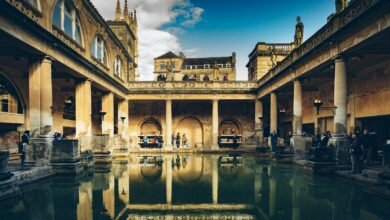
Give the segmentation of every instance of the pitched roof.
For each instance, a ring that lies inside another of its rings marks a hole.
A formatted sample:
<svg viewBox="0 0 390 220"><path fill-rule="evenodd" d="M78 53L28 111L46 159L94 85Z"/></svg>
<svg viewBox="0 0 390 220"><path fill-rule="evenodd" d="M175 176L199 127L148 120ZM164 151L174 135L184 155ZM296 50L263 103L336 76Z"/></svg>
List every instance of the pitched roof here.
<svg viewBox="0 0 390 220"><path fill-rule="evenodd" d="M202 65L207 64L214 65L215 63L220 64L226 64L228 63L233 64L231 55L230 57L217 57L199 58L188 58L184 60L183 65L183 66L188 65Z"/></svg>
<svg viewBox="0 0 390 220"><path fill-rule="evenodd" d="M175 58L179 58L177 55L170 51L154 59L168 59Z"/></svg>

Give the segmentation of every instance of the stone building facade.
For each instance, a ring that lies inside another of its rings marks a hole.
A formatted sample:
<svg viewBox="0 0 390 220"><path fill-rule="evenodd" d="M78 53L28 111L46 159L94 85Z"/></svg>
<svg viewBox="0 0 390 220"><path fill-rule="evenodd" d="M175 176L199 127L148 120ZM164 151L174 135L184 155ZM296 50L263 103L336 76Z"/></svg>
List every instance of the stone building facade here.
<svg viewBox="0 0 390 220"><path fill-rule="evenodd" d="M298 18L294 43L284 45L259 43L250 57L250 82L235 81L235 55L222 58L186 58L183 54L177 55L169 53L155 59L155 75L170 75L166 81L139 82L137 70L137 15L129 13L125 3L123 13L118 3L115 20L105 21L89 1L75 0L37 1L7 0L0 2L0 74L1 92L0 135L32 130L31 146L50 146L53 132L58 132L68 137L80 140L81 150L92 149L94 139L105 135L126 149L140 149L138 135L147 134L160 135L164 140L163 150L172 151L172 133L186 133L190 137L191 149L218 150L218 136L234 133L243 136L242 144L251 146L262 145L261 139L274 129L282 138L290 130L298 140L305 133L323 132L329 129L334 135L332 142L342 150L346 134L356 127L372 129L377 132L381 143L389 138L389 55L390 22L389 15L390 2L383 0L356 0L332 15L326 24L311 37L303 42L303 25ZM313 104L314 99L321 99L323 103L318 114ZM181 81L185 74L196 75L196 80ZM229 81L221 81L223 74L229 74ZM207 83L201 79L207 74L211 76ZM283 55L275 54L280 45Z"/></svg>
<svg viewBox="0 0 390 220"><path fill-rule="evenodd" d="M174 53L170 51L154 59L154 77L157 81L160 75L165 78L169 81L178 81L185 80L184 76L188 76L188 80L200 81L204 81L206 76L208 77L208 80L218 81L229 80L236 81L236 55L233 51L232 56L224 57L216 57L194 58L187 58L182 52L178 55L174 54Z"/></svg>

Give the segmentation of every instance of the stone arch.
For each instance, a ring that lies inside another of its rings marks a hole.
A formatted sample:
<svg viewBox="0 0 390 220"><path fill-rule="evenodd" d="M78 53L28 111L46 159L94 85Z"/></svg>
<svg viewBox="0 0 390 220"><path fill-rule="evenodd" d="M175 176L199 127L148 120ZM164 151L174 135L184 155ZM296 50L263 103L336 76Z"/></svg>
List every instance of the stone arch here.
<svg viewBox="0 0 390 220"><path fill-rule="evenodd" d="M221 121L219 125L219 134L226 134L228 135L233 133L233 130L235 134L242 134L242 128L240 122L233 118L226 118Z"/></svg>
<svg viewBox="0 0 390 220"><path fill-rule="evenodd" d="M162 135L162 128L161 124L157 119L153 118L148 118L144 120L139 124L139 134L151 134Z"/></svg>
<svg viewBox="0 0 390 220"><path fill-rule="evenodd" d="M177 122L175 127L174 130L175 133L179 132L181 135L186 134L188 141L189 147L192 148L203 148L204 144L204 134L203 125L201 121L197 118L192 116L187 116L182 118Z"/></svg>
<svg viewBox="0 0 390 220"><path fill-rule="evenodd" d="M12 113L24 114L26 108L24 107L26 106L23 100L21 93L15 83L2 72L0 72L0 99L3 100L3 95L5 99L6 98L8 98L4 96L8 96L11 98L15 99L17 105L15 109L14 108L13 110L11 106L11 111L6 111ZM0 111L2 111L2 106L0 106Z"/></svg>
<svg viewBox="0 0 390 220"><path fill-rule="evenodd" d="M181 164L182 168L177 170L176 172L175 172L179 180L183 183L195 183L199 181L203 176L204 172L204 157L199 157L191 156L193 157L189 157L189 161L184 162L183 158Z"/></svg>
<svg viewBox="0 0 390 220"><path fill-rule="evenodd" d="M141 175L143 179L147 180L149 182L154 182L161 178L162 174L162 167L158 166L154 167L148 166L143 166L139 168L140 175Z"/></svg>

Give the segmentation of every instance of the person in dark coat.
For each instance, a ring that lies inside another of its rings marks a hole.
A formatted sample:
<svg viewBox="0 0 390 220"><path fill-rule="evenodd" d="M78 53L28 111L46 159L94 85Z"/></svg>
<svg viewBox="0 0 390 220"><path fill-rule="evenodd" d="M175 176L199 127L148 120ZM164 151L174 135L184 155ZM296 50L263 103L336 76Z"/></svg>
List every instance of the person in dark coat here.
<svg viewBox="0 0 390 220"><path fill-rule="evenodd" d="M26 156L26 153L27 147L29 143L30 135L30 131L28 130L26 130L22 136L22 140L21 145L22 143L21 150L21 157L20 155L21 159L21 165L24 165L25 160Z"/></svg>
<svg viewBox="0 0 390 220"><path fill-rule="evenodd" d="M270 134L271 142L271 150L272 152L276 152L277 148L278 136L275 130Z"/></svg>
<svg viewBox="0 0 390 220"><path fill-rule="evenodd" d="M350 171L354 174L359 173L361 173L362 170L361 165L361 160L363 152L362 147L361 141L359 136L355 134L353 134L352 137L352 141L350 150L351 156L352 170Z"/></svg>
<svg viewBox="0 0 390 220"><path fill-rule="evenodd" d="M178 149L180 146L181 136L180 138L180 133L177 133L176 140L176 145Z"/></svg>

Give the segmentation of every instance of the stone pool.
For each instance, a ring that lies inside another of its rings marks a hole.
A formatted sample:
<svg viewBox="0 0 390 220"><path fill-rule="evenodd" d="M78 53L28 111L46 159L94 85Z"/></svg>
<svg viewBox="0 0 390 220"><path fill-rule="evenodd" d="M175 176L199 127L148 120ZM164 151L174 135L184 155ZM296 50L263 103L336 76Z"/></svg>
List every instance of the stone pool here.
<svg viewBox="0 0 390 220"><path fill-rule="evenodd" d="M124 159L115 160L110 164L100 164L76 177L59 176L21 187L23 192L17 197L0 202L0 219L65 219L186 219L373 219L390 219L390 201L374 196L360 187L331 177L312 176L305 174L301 168L290 165L275 164L267 159L238 155L177 155L137 154Z"/></svg>

